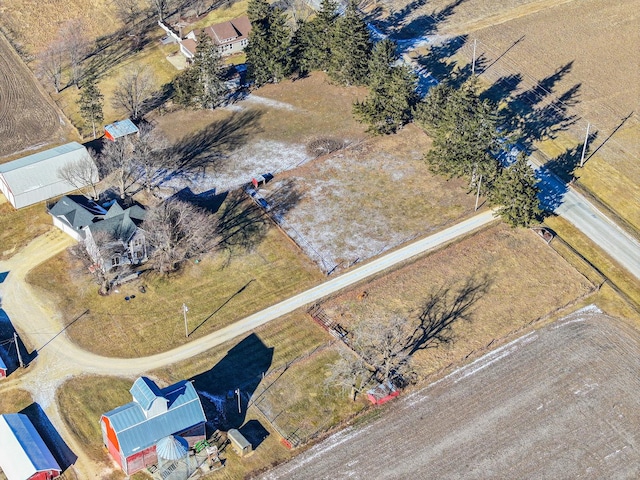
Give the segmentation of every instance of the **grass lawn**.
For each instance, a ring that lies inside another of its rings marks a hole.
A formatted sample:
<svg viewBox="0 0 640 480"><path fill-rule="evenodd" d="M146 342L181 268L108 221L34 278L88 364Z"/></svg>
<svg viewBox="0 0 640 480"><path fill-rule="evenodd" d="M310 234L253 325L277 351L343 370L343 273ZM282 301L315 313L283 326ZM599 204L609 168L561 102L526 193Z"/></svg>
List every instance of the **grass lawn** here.
<svg viewBox="0 0 640 480"><path fill-rule="evenodd" d="M34 205L17 210L7 201L0 203L0 260L8 258L14 254L36 237L48 231L52 228L51 218L47 213L43 203ZM4 197L0 193L0 198L4 201Z"/></svg>
<svg viewBox="0 0 640 480"><path fill-rule="evenodd" d="M182 306L183 302L189 307L188 324L191 338L198 338L314 285L323 277L320 273L299 251L293 244L276 229L265 223L265 230L245 246L228 247L210 256L203 257L199 263L186 262L182 271L167 277L151 273L145 274L136 281L122 286L108 297L100 297L97 292L97 286L81 268L68 268L75 263L67 251L31 271L27 280L41 289L43 295L51 295L66 319L70 321L86 310L88 314L67 329L67 334L83 348L102 355L120 357L134 357L163 352L186 342ZM146 293L140 293L138 286L145 284ZM124 296L136 295L131 301L125 301ZM105 338L109 341L95 342L95 338Z"/></svg>
<svg viewBox="0 0 640 480"><path fill-rule="evenodd" d="M264 387L273 384L273 391L289 388L291 404L297 412L306 405L300 399L309 398L313 407L306 414L310 422L331 426L342 419L346 413L363 407L345 400L342 392L327 393L323 383L328 358L323 354L332 350L321 348L334 339L300 312L294 313L263 326L247 337L233 341L186 361L152 373L151 377L163 386L185 379L193 380L197 390L214 396L240 381L245 395L262 391ZM102 445L99 419L101 414L130 401L131 379L89 376L70 379L58 390L58 400L64 419L81 444L85 446L85 452L95 463L105 463L108 459ZM280 443L281 438L256 407L245 408L248 398L243 397L242 415L235 414L236 400L231 398L225 427L238 427L253 440L257 448L251 456L240 459L229 449L223 454L227 459L227 466L216 478L245 478L249 472L262 469L291 457L292 453ZM213 422L212 404L202 395L207 418ZM246 383L252 376L257 376L253 391ZM288 405L279 395L275 398L282 409ZM304 359L304 356L320 347L319 354ZM333 410L333 416L328 418L323 414ZM267 372L263 380L261 374L253 375L263 371ZM260 431L262 435L259 441L255 437Z"/></svg>
<svg viewBox="0 0 640 480"><path fill-rule="evenodd" d="M608 278L637 305L640 305L640 286L635 278L634 278L623 268L591 242L588 238L568 222L560 217L549 217L544 222L555 231L570 245L599 270Z"/></svg>
<svg viewBox="0 0 640 480"><path fill-rule="evenodd" d="M13 413L17 413L26 408L33 403L33 398L29 392L16 388L11 389L6 389L1 391L0 396L0 414Z"/></svg>

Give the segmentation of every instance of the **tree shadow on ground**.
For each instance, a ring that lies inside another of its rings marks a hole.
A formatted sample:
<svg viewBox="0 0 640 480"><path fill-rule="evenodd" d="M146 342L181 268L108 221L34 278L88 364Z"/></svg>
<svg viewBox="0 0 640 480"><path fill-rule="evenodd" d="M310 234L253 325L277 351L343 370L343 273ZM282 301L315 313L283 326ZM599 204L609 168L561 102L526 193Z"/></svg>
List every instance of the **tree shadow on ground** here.
<svg viewBox="0 0 640 480"><path fill-rule="evenodd" d="M270 205L272 205L277 217L283 217L299 203L303 195L293 179L285 179L279 183L276 189L269 193L267 200Z"/></svg>
<svg viewBox="0 0 640 480"><path fill-rule="evenodd" d="M416 60L419 66L419 72L429 73L433 77L439 81L444 81L457 88L472 76L472 64L461 65L453 58L466 43L468 39L467 35L460 35L449 39L439 44L432 46L426 54L417 58ZM481 55L476 58L476 68L481 67L487 59Z"/></svg>
<svg viewBox="0 0 640 480"><path fill-rule="evenodd" d="M63 471L67 470L71 465L75 464L78 457L69 447L52 424L46 414L38 403L33 403L18 413L26 415L29 418L44 442Z"/></svg>
<svg viewBox="0 0 640 480"><path fill-rule="evenodd" d="M120 29L110 34L98 38L95 42L93 50L89 53L85 59L86 64L84 77L100 77L141 50L151 42L151 33L157 28L157 24L153 21L147 21L139 23L140 31L135 35L129 35L126 28Z"/></svg>
<svg viewBox="0 0 640 480"><path fill-rule="evenodd" d="M225 158L226 154L246 144L249 137L259 131L259 120L264 113L259 110L251 109L233 113L229 118L215 121L196 133L186 136L168 149L167 156L173 160L175 167L167 172L160 184L174 177L199 172L206 174L208 168L213 168Z"/></svg>
<svg viewBox="0 0 640 480"><path fill-rule="evenodd" d="M0 357L7 368L7 377L14 372L20 367L20 357L26 368L38 355L37 349L30 353L19 335L17 337L17 350L14 340L14 334L17 333L9 317L4 309L0 308ZM20 356L17 354L19 349Z"/></svg>
<svg viewBox="0 0 640 480"><path fill-rule="evenodd" d="M229 193L218 212L219 216L216 231L220 238L219 247L227 250L231 256L236 249L244 252L250 250L262 241L267 232L270 221L264 210L260 208L240 189Z"/></svg>
<svg viewBox="0 0 640 480"><path fill-rule="evenodd" d="M263 374L267 372L272 362L274 348L265 346L257 334L252 333L234 346L227 353L219 362L208 371L198 375L191 379L194 383L195 388L203 399L203 404L207 418L222 430L241 427L243 425L249 400L262 380ZM238 389L240 394L238 403Z"/></svg>
<svg viewBox="0 0 640 480"><path fill-rule="evenodd" d="M217 213L225 201L228 195L228 192L224 192L218 195L215 188L198 194L195 194L190 187L186 187L174 194L171 198L175 198L200 208L212 214Z"/></svg>
<svg viewBox="0 0 640 480"><path fill-rule="evenodd" d="M472 277L466 281L464 285L457 289L450 287L442 287L429 295L418 316L419 323L413 332L405 342L405 350L408 355L412 355L418 351L430 348L435 348L441 345L451 343L454 339L452 328L454 323L459 320L470 321L473 306L489 289L491 282L487 277L478 278Z"/></svg>
<svg viewBox="0 0 640 480"><path fill-rule="evenodd" d="M400 40L418 37L422 37L435 34L442 23L452 16L456 8L467 0L455 0L445 7L438 11L432 11L431 14L422 14L406 22L413 12L427 4L427 0L414 0L401 9L378 21L383 28L392 32L391 36L394 39Z"/></svg>
<svg viewBox="0 0 640 480"><path fill-rule="evenodd" d="M566 130L577 122L577 115L569 113L570 109L579 103L578 99L581 86L579 83L574 85L558 96L554 91L557 84L571 71L574 62L570 62L556 70L553 74L543 79L531 88L512 95L514 90L506 91L503 99L506 103L505 108L501 109L501 122L509 132L518 132L521 143L529 150L531 150L533 142L545 139L555 139L559 132Z"/></svg>

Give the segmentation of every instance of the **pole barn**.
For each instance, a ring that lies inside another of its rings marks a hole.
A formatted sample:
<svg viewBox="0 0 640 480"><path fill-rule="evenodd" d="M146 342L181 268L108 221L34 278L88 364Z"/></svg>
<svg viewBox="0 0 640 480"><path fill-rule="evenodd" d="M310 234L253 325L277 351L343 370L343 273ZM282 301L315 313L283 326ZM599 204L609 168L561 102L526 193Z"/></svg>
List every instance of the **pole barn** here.
<svg viewBox="0 0 640 480"><path fill-rule="evenodd" d="M72 142L0 165L0 190L11 204L17 209L47 200L68 193L86 185L79 185L75 186L60 178L58 174L59 169L73 162L87 158L93 162L85 147L77 142ZM98 182L97 172L93 181Z"/></svg>
<svg viewBox="0 0 640 480"><path fill-rule="evenodd" d="M61 469L27 415L15 413L0 415L0 467L8 480L51 480L60 476Z"/></svg>

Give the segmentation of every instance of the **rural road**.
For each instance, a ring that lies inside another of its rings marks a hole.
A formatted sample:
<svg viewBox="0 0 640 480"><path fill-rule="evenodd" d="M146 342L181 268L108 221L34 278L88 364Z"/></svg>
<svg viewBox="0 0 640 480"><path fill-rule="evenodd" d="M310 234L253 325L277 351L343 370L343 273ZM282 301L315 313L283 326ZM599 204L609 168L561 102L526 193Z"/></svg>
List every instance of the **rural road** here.
<svg viewBox="0 0 640 480"><path fill-rule="evenodd" d="M640 281L640 243L601 212L581 194L577 192L543 167L531 162L539 179L543 197L547 194L554 199L552 206L548 205L555 213L570 222L604 251Z"/></svg>
<svg viewBox="0 0 640 480"><path fill-rule="evenodd" d="M492 211L487 211L427 237L400 248L331 279L317 286L245 318L231 325L165 353L134 359L107 358L87 352L71 342L62 331L63 323L54 304L39 292L35 292L26 281L26 276L31 269L62 251L74 242L56 228L36 239L21 251L6 261L0 261L0 272L8 272L8 276L0 286L0 296L3 308L25 344L38 352L37 358L20 377L9 378L0 383L0 394L11 388L21 388L30 392L33 398L44 410L52 423L68 444L69 448L79 455L74 467L82 478L103 478L104 471L97 471L98 467L81 454L82 449L61 418L55 398L56 389L67 379L81 374L102 374L134 377L155 369L187 359L252 330L299 308L317 301L335 292L353 285L415 256L436 248L485 226L496 220Z"/></svg>
<svg viewBox="0 0 640 480"><path fill-rule="evenodd" d="M135 375L192 357L306 305L316 302L325 297L339 291L420 254L445 244L459 237L479 229L495 220L492 210L487 211L430 236L419 240L350 270L319 285L238 321L224 328L164 353L133 359L109 358L96 355L86 351L73 344L64 334L55 336L62 328L62 324L55 314L55 308L39 297L25 281L25 276L32 267L61 251L72 242L57 241L48 246L41 239L37 239L25 249L7 261L0 263L0 271L10 271L8 278L0 287L0 295L3 300L4 308L15 327L33 348L39 348L36 370L41 363L40 357L55 358L54 364L65 366L64 371L66 376L78 372L129 376ZM47 377L52 377L49 370Z"/></svg>

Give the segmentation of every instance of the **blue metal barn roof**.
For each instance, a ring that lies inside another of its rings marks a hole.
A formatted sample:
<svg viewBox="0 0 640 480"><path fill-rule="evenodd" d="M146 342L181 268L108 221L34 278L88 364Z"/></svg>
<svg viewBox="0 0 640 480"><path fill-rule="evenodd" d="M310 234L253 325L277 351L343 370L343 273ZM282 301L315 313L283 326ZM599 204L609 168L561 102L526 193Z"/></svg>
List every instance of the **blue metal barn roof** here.
<svg viewBox="0 0 640 480"><path fill-rule="evenodd" d="M138 133L139 129L130 119L124 119L126 120L117 121L112 124L106 125L105 129L114 139L128 135Z"/></svg>
<svg viewBox="0 0 640 480"><path fill-rule="evenodd" d="M160 390L151 380L142 377L135 381L131 391L134 401L113 410L103 415L109 419L111 426L116 434L121 450L125 457L148 448L167 436L177 433L207 421L199 398L192 384L186 380ZM148 418L146 412L156 398L162 398L167 400L167 411Z"/></svg>

